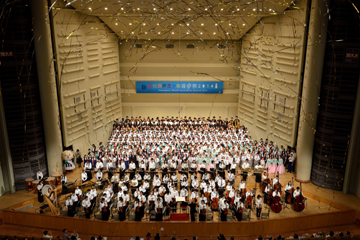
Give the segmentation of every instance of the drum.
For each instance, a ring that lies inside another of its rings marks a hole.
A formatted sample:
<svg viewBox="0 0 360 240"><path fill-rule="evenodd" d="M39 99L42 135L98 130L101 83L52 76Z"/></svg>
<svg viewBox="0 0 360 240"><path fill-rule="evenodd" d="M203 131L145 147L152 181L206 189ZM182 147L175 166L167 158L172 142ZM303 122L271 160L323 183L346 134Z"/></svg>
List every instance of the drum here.
<svg viewBox="0 0 360 240"><path fill-rule="evenodd" d="M55 185L56 179L53 177L49 177L45 180L45 184L50 185Z"/></svg>
<svg viewBox="0 0 360 240"><path fill-rule="evenodd" d="M37 187L39 184L40 180L35 180L33 181L32 182L32 186L35 194L36 193L37 195L38 191Z"/></svg>
<svg viewBox="0 0 360 240"><path fill-rule="evenodd" d="M57 172L56 172L51 175L51 176L55 178L55 184L52 185L61 185L61 173Z"/></svg>
<svg viewBox="0 0 360 240"><path fill-rule="evenodd" d="M33 190L32 182L35 180L32 178L26 178L24 181L27 192L28 190L29 192Z"/></svg>

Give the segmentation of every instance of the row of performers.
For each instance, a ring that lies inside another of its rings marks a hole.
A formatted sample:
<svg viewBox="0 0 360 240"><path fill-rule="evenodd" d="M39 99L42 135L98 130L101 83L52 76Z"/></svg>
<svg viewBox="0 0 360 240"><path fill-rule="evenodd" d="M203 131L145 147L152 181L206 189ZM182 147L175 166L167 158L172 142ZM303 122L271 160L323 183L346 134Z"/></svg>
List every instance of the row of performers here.
<svg viewBox="0 0 360 240"><path fill-rule="evenodd" d="M176 198L180 196L184 197L185 201L181 202L181 207L185 208L189 205L190 208L191 220L195 222L195 213L199 211L199 221L205 221L206 215L206 210L208 205L214 211L220 210L222 221L226 221L227 217L228 211L232 209L239 222L242 218L242 213L245 207L250 208L253 201L255 204L257 211L257 217L260 217L261 210L263 202L259 194L255 201L252 200L253 194L249 189L246 193L246 197L242 197L242 195L239 191L235 196L234 190L229 191L220 198L215 188L211 195L203 192L199 198L197 189L193 189L190 198L188 202L188 193L184 187L179 194L175 188L164 194L157 194L156 188L148 197L137 189L133 195L135 217L135 221L141 221L148 206L149 210L156 210L156 221L162 221L164 213L168 215L170 211L176 212ZM110 215L110 208L114 200L120 222L125 220L125 214L128 209L131 200L128 193L119 192L115 197L110 185L103 192L101 196L101 200L99 204L99 210L101 211L103 220L108 220ZM76 210L80 205L84 208L85 216L89 219L96 203L97 193L95 188L89 189L84 196L78 187L71 196L68 196L65 204L68 211L68 216L74 216Z"/></svg>
<svg viewBox="0 0 360 240"><path fill-rule="evenodd" d="M99 159L95 158L93 163L89 160L84 161L84 170L105 169L109 171L112 169L117 169L124 172L128 169L129 171L141 170L145 172L146 170L153 171L158 171L160 168L162 172L175 171L177 170L182 171L206 171L215 171L215 169L222 170L232 170L234 173L239 166L239 164L234 161L226 163L223 159L217 164L213 161L207 164L206 161L204 161L198 165L194 159L189 165L187 160L181 160L181 164L174 160L170 160L168 164L166 161L162 162L161 167L158 164L152 157L150 161L146 163L143 159L138 165L134 161L130 161L130 164L123 160L118 161L118 165L116 162L103 162ZM252 167L251 161L247 159L240 164L240 168L246 169ZM261 165L261 161L257 161L253 169L265 168L265 163Z"/></svg>

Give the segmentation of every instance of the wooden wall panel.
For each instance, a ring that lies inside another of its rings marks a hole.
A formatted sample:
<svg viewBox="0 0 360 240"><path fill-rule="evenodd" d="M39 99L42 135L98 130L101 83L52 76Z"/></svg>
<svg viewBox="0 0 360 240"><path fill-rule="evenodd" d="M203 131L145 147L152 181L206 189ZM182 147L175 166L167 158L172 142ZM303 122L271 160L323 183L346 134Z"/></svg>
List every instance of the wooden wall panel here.
<svg viewBox="0 0 360 240"><path fill-rule="evenodd" d="M220 233L226 233L226 235L243 236L254 236L268 234L273 234L287 232L303 231L311 229L353 224L355 219L355 211L348 211L317 214L287 218L270 220L246 222L147 222L106 222L58 216L45 215L30 213L11 211L3 211L5 224L19 225L29 227L39 227L54 230L61 230L66 228L71 231L75 230L80 233L99 235L105 235L109 237L116 236L144 236L153 229L157 231L163 228L162 236L182 235L193 236L216 236Z"/></svg>

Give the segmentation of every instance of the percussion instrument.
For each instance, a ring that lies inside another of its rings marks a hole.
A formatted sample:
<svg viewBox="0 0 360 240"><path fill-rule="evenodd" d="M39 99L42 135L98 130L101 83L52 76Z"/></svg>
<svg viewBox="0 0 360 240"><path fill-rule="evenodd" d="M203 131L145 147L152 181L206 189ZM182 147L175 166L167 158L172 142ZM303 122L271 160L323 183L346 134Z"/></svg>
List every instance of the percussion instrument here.
<svg viewBox="0 0 360 240"><path fill-rule="evenodd" d="M55 185L61 185L61 173L57 172L56 172L51 175L51 176L55 178Z"/></svg>
<svg viewBox="0 0 360 240"><path fill-rule="evenodd" d="M50 196L49 191L53 191L57 189L56 188L54 185L45 185L42 189L42 194L47 197L48 197Z"/></svg>
<svg viewBox="0 0 360 240"><path fill-rule="evenodd" d="M29 192L33 190L32 181L34 181L34 179L32 178L26 178L24 181L27 192L28 190Z"/></svg>
<svg viewBox="0 0 360 240"><path fill-rule="evenodd" d="M55 185L56 183L56 179L53 177L49 177L45 180L45 184L50 185Z"/></svg>
<svg viewBox="0 0 360 240"><path fill-rule="evenodd" d="M40 180L34 180L33 182L32 180L32 185L34 192L34 193L38 193L37 185L38 186L40 182Z"/></svg>

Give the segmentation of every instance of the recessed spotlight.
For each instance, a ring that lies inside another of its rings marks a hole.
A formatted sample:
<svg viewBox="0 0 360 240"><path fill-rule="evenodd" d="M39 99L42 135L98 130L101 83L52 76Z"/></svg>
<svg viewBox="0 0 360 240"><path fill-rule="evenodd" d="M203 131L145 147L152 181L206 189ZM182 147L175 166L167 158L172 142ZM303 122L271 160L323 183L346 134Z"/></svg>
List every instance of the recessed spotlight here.
<svg viewBox="0 0 360 240"><path fill-rule="evenodd" d="M217 22L216 24L215 22L215 26L218 26Z"/></svg>
<svg viewBox="0 0 360 240"><path fill-rule="evenodd" d="M147 32L144 33L147 34Z"/></svg>
<svg viewBox="0 0 360 240"><path fill-rule="evenodd" d="M152 9L155 11L158 9L154 8Z"/></svg>
<svg viewBox="0 0 360 240"><path fill-rule="evenodd" d="M269 11L272 11L272 9L269 9Z"/></svg>
<svg viewBox="0 0 360 240"><path fill-rule="evenodd" d="M188 34L189 34L189 32L185 33Z"/></svg>
<svg viewBox="0 0 360 240"><path fill-rule="evenodd" d="M138 12L140 9L141 8L137 8Z"/></svg>
<svg viewBox="0 0 360 240"><path fill-rule="evenodd" d="M108 10L107 6L106 8L105 6L105 10Z"/></svg>
<svg viewBox="0 0 360 240"><path fill-rule="evenodd" d="M245 23L243 23L243 26L245 26Z"/></svg>
<svg viewBox="0 0 360 240"><path fill-rule="evenodd" d="M174 32L171 33L174 34Z"/></svg>
<svg viewBox="0 0 360 240"><path fill-rule="evenodd" d="M146 24L147 23L143 23L144 27Z"/></svg>
<svg viewBox="0 0 360 240"><path fill-rule="evenodd" d="M121 8L121 10L124 10L124 8Z"/></svg>
<svg viewBox="0 0 360 240"><path fill-rule="evenodd" d="M228 35L230 33L227 32L226 34Z"/></svg>
<svg viewBox="0 0 360 240"><path fill-rule="evenodd" d="M115 25L118 25L118 23L115 23Z"/></svg>
<svg viewBox="0 0 360 240"><path fill-rule="evenodd" d="M237 11L240 11L239 7L238 9L237 7Z"/></svg>
<svg viewBox="0 0 360 240"><path fill-rule="evenodd" d="M205 11L209 10L207 9L209 8L205 8Z"/></svg>
<svg viewBox="0 0 360 240"><path fill-rule="evenodd" d="M157 23L157 26L159 26L159 23Z"/></svg>
<svg viewBox="0 0 360 240"><path fill-rule="evenodd" d="M201 35L204 33L200 32Z"/></svg>
<svg viewBox="0 0 360 240"><path fill-rule="evenodd" d="M253 10L254 11L256 11L255 7Z"/></svg>
<svg viewBox="0 0 360 240"><path fill-rule="evenodd" d="M159 31L158 34L161 34Z"/></svg>
<svg viewBox="0 0 360 240"><path fill-rule="evenodd" d="M91 6L90 8L89 6L89 10L92 10Z"/></svg>
<svg viewBox="0 0 360 240"><path fill-rule="evenodd" d="M229 23L229 26L231 26L231 23Z"/></svg>
<svg viewBox="0 0 360 240"><path fill-rule="evenodd" d="M215 35L216 35L216 32L212 33Z"/></svg>
<svg viewBox="0 0 360 240"><path fill-rule="evenodd" d="M174 24L175 23L171 23L172 27Z"/></svg>
<svg viewBox="0 0 360 240"><path fill-rule="evenodd" d="M188 8L188 11L191 11L191 8Z"/></svg>
<svg viewBox="0 0 360 240"><path fill-rule="evenodd" d="M187 23L186 25L189 26L191 24Z"/></svg>
<svg viewBox="0 0 360 240"><path fill-rule="evenodd" d="M174 10L172 9L174 8L170 8L170 11Z"/></svg>
<svg viewBox="0 0 360 240"><path fill-rule="evenodd" d="M201 26L204 26L204 23L201 23Z"/></svg>
<svg viewBox="0 0 360 240"><path fill-rule="evenodd" d="M134 34L134 32L131 32L131 34Z"/></svg>
<svg viewBox="0 0 360 240"><path fill-rule="evenodd" d="M223 11L223 8L221 8L221 11Z"/></svg>
<svg viewBox="0 0 360 240"><path fill-rule="evenodd" d="M132 24L133 23L129 23L130 27Z"/></svg>

